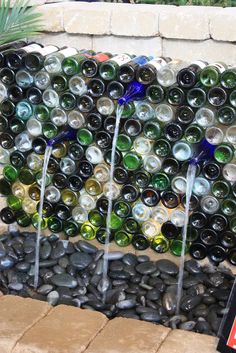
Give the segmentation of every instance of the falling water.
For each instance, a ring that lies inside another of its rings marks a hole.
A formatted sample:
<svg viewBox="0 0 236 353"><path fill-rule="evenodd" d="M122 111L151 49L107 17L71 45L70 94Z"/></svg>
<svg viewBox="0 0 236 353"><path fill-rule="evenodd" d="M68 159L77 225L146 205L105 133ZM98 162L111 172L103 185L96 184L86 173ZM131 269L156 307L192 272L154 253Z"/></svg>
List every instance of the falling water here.
<svg viewBox="0 0 236 353"><path fill-rule="evenodd" d="M179 314L181 297L182 296L183 278L184 270L185 252L186 244L187 232L187 228L189 220L189 214L190 198L191 200L193 186L196 174L196 166L194 163L190 163L187 172L187 179L186 194L186 198L185 215L183 231L182 236L182 245L180 262L179 271L178 281L177 292L177 301L176 312L177 316Z"/></svg>
<svg viewBox="0 0 236 353"><path fill-rule="evenodd" d="M111 165L109 179L108 203L108 208L106 222L106 236L104 248L103 265L103 276L102 280L103 296L103 302L105 301L107 285L108 260L109 247L110 229L110 222L112 210L112 188L114 171L115 163L115 156L117 140L119 131L120 121L122 114L123 110L123 106L118 104L116 112L116 121L115 128L112 145L111 160Z"/></svg>
<svg viewBox="0 0 236 353"><path fill-rule="evenodd" d="M52 152L52 148L51 146L47 146L45 151L43 168L42 172L41 187L40 195L39 212L39 218L37 232L36 244L35 253L35 266L34 283L34 287L36 290L38 286L39 272L39 257L40 241L42 224L43 210L43 205L45 192L46 180L46 176L49 160Z"/></svg>

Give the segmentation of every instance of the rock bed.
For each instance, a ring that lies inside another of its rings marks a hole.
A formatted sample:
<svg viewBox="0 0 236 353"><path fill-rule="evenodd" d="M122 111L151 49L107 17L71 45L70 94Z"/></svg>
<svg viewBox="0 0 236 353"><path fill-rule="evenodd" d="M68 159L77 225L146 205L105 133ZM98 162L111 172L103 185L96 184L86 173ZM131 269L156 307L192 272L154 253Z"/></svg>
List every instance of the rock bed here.
<svg viewBox="0 0 236 353"><path fill-rule="evenodd" d="M98 249L90 243L80 240L75 243L59 240L56 235L41 238L40 259L40 274L38 290L33 290L36 233L23 232L15 234L4 233L0 237L0 290L5 294L12 294L47 301L52 305L65 304L102 312L109 318L124 317L153 322L173 328L178 328L216 336L234 280L234 276L230 270L222 266L217 268L211 265L201 267L195 260L189 260L185 262L185 267L181 311L179 315L175 315L176 305L176 294L178 275L178 266L169 260L163 259L151 262L147 255L136 256L130 253L125 254L117 251L108 254L109 264L106 299L103 304L102 272L104 251Z"/></svg>

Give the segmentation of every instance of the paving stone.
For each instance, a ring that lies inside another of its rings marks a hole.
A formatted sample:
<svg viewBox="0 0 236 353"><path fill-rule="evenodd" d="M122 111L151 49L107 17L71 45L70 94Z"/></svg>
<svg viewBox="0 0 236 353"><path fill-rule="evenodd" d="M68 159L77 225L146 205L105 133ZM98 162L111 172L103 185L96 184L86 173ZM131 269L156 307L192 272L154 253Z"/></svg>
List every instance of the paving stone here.
<svg viewBox="0 0 236 353"><path fill-rule="evenodd" d="M49 32L58 32L63 31L64 28L63 23L63 6L56 3L52 4L46 4L42 6L39 7L38 10L42 15L43 16L42 18L44 31Z"/></svg>
<svg viewBox="0 0 236 353"><path fill-rule="evenodd" d="M217 343L217 338L212 336L205 335L191 332L180 330L172 330L166 339L157 352L158 353L194 353L198 352L205 353L217 353L216 349Z"/></svg>
<svg viewBox="0 0 236 353"><path fill-rule="evenodd" d="M93 49L96 51L101 51L110 52L114 54L117 53L128 53L138 55L144 55L161 56L162 50L162 39L159 37L134 37L130 38L130 37L115 36L111 35L112 36L93 36Z"/></svg>
<svg viewBox="0 0 236 353"><path fill-rule="evenodd" d="M236 30L235 23L236 9L231 7L229 8L219 9L217 13L210 17L210 24L209 22L210 29L210 33L212 38L219 41L224 41L235 42L236 40Z"/></svg>
<svg viewBox="0 0 236 353"><path fill-rule="evenodd" d="M12 353L82 353L88 345L107 322L107 318L101 313L85 310L63 305L59 305L50 312L44 319L40 321L25 334L15 347Z"/></svg>
<svg viewBox="0 0 236 353"><path fill-rule="evenodd" d="M204 40L210 38L209 27L209 14L205 7L199 6L178 6L180 7L172 8L168 9L160 14L159 21L159 31L161 36L167 38L189 39L196 40Z"/></svg>
<svg viewBox="0 0 236 353"><path fill-rule="evenodd" d="M116 318L109 322L99 335L93 341L85 352L86 353L152 353L156 353L158 348L162 343L168 334L170 329L150 323L131 319L121 318Z"/></svg>
<svg viewBox="0 0 236 353"><path fill-rule="evenodd" d="M13 348L16 343L22 336L32 326L41 319L48 313L51 308L47 303L30 299L24 299L20 297L14 296L9 296L7 295L0 298L0 311L1 315L0 326L0 353L11 353Z"/></svg>
<svg viewBox="0 0 236 353"><path fill-rule="evenodd" d="M97 35L106 34L110 34L110 25L111 9L112 7L102 3L93 3L73 2L69 2L64 8L64 25L65 31L69 33L92 34Z"/></svg>
<svg viewBox="0 0 236 353"><path fill-rule="evenodd" d="M142 37L158 35L158 24L159 12L154 10L157 8L147 5L131 6L128 4L118 4L113 8L111 18L111 33L115 35L130 36L138 36Z"/></svg>

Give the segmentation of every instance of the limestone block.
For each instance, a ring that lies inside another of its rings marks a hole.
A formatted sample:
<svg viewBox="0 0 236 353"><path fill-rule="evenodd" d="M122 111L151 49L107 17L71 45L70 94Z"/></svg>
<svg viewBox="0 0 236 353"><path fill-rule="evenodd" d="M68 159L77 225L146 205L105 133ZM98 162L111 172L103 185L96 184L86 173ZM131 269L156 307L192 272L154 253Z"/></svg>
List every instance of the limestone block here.
<svg viewBox="0 0 236 353"><path fill-rule="evenodd" d="M118 4L112 9L111 22L111 33L115 35L124 36L132 36L149 37L153 36L158 35L158 22L159 12L155 11L155 7L148 5L142 5L134 6L127 4Z"/></svg>
<svg viewBox="0 0 236 353"><path fill-rule="evenodd" d="M46 45L52 44L56 45L60 47L68 46L69 47L74 47L78 49L92 49L92 38L91 36L83 35L73 35L65 33L59 33L55 34L51 33L45 33L39 38L39 42Z"/></svg>
<svg viewBox="0 0 236 353"><path fill-rule="evenodd" d="M99 35L106 34L110 34L110 25L111 7L103 3L93 3L73 2L69 2L66 7L64 4L64 25L65 31L69 33L92 34Z"/></svg>
<svg viewBox="0 0 236 353"><path fill-rule="evenodd" d="M39 7L38 6L38 11L43 15L42 19L43 27L44 31L51 32L58 32L63 31L63 8L62 6L55 3L53 4L46 4Z"/></svg>
<svg viewBox="0 0 236 353"><path fill-rule="evenodd" d="M223 8L225 9L220 9L217 13L213 14L210 18L210 33L212 38L216 40L223 41L227 41L232 42L236 41L236 31L235 24L236 12L236 8Z"/></svg>
<svg viewBox="0 0 236 353"><path fill-rule="evenodd" d="M40 321L29 330L16 345L12 353L82 353L88 345L107 322L107 318L103 314L87 310L83 310L73 307L61 305L53 309L45 318Z"/></svg>
<svg viewBox="0 0 236 353"><path fill-rule="evenodd" d="M0 304L1 319L0 322L0 353L11 353L13 348L16 343L28 329L45 316L51 307L46 303L30 299L25 299L15 296L9 296L8 295L1 297Z"/></svg>
<svg viewBox="0 0 236 353"><path fill-rule="evenodd" d="M205 7L197 6L179 6L181 7L171 8L161 12L159 19L159 31L161 36L165 38L191 39L194 40L202 40L210 38L209 27L209 13Z"/></svg>
<svg viewBox="0 0 236 353"><path fill-rule="evenodd" d="M151 37L147 38L131 37L109 36L93 36L93 49L96 51L104 51L114 53L112 54L119 53L127 53L139 55L143 54L146 55L160 56L162 52L162 41L160 37Z"/></svg>
<svg viewBox="0 0 236 353"><path fill-rule="evenodd" d="M174 58L178 58L184 60L188 62L199 60L204 60L210 63L220 61L224 62L228 64L236 64L236 47L234 44L225 42L218 42L213 40L199 41L177 40L163 39L163 56L169 56Z"/></svg>
<svg viewBox="0 0 236 353"><path fill-rule="evenodd" d="M160 348L157 352L158 353L194 353L198 352L205 353L217 353L216 348L218 339L216 337L180 330L172 330Z"/></svg>
<svg viewBox="0 0 236 353"><path fill-rule="evenodd" d="M85 352L86 353L127 353L125 352L134 353L156 353L158 348L163 342L170 330L164 326L156 325L147 322L130 319L122 318L115 318L107 324L107 325L99 335L93 341ZM173 351L169 351L168 353L173 353Z"/></svg>

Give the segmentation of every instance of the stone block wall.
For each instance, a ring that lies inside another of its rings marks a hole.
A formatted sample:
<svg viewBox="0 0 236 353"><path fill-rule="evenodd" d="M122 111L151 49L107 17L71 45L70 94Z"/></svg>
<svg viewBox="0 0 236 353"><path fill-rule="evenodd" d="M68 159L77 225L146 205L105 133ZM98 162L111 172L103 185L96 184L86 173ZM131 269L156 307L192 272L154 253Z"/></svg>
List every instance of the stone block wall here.
<svg viewBox="0 0 236 353"><path fill-rule="evenodd" d="M72 46L79 48L93 49L97 51L105 51L115 53L127 52L133 54L142 54L158 56L168 56L189 61L200 59L210 62L221 61L231 64L236 64L236 28L234 24L236 16L236 8L227 8L192 6L185 6L181 7L161 5L140 5L105 3L99 2L91 3L71 1L51 2L55 0L31 0L31 4L35 1L44 19L44 33L39 40L44 43Z"/></svg>

